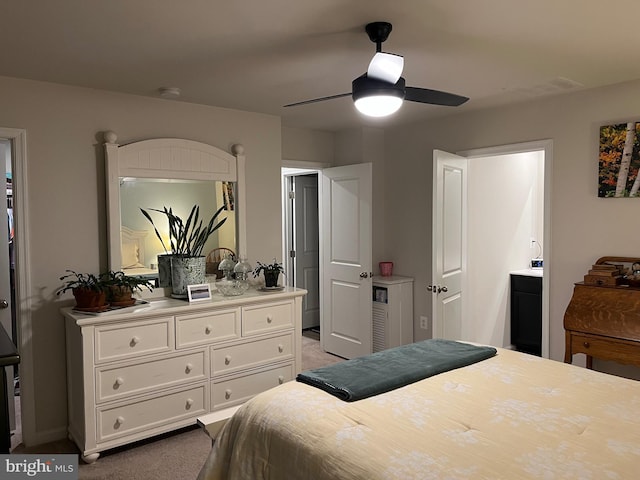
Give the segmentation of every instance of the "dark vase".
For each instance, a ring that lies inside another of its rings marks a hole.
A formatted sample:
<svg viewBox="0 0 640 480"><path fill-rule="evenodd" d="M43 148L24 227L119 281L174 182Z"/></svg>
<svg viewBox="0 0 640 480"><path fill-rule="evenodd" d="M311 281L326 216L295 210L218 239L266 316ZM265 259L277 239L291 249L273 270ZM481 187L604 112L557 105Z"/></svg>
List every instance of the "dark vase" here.
<svg viewBox="0 0 640 480"><path fill-rule="evenodd" d="M157 256L158 262L158 276L159 274L158 282L160 283L157 285L161 288L172 288L172 279L171 262L172 254L166 254Z"/></svg>
<svg viewBox="0 0 640 480"><path fill-rule="evenodd" d="M278 286L278 280L280 272L278 271L272 271L266 270L264 271L265 283L265 287L269 288L270 287L274 287Z"/></svg>

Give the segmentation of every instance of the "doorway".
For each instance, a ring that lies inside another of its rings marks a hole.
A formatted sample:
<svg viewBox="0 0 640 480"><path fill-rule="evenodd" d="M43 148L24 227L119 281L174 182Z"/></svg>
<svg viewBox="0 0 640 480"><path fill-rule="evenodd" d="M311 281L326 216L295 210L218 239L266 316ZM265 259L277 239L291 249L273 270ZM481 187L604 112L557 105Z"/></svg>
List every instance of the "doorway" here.
<svg viewBox="0 0 640 480"><path fill-rule="evenodd" d="M464 219L461 224L464 228L457 228L460 250L457 255L450 249L445 251L449 258L463 258L461 288L456 298L462 299L461 308L447 308L447 324L456 323L455 316L459 316L458 321L461 339L505 346L509 346L509 271L528 269L531 258L544 257L542 304L542 357L549 357L549 291L548 280L550 233L550 178L553 143L549 140L466 151L454 156L466 165L467 175L464 192L468 197L461 213L452 217ZM434 235L432 264L434 265L433 285L444 287L447 277L439 278L436 266L441 266L444 260L437 255L444 250L437 244L441 239ZM434 332L444 331L443 317L438 310L441 304L454 305L440 300L440 287L437 294L432 292L432 309ZM438 184L437 159L434 163L434 219L439 209L437 199Z"/></svg>
<svg viewBox="0 0 640 480"><path fill-rule="evenodd" d="M306 289L308 293L303 297L302 314L302 328L320 338L320 276L319 259L320 255L319 218L319 171L314 169L292 168L282 168L283 192L283 257L285 268L285 280L288 286Z"/></svg>
<svg viewBox="0 0 640 480"><path fill-rule="evenodd" d="M306 309L315 309L316 301L319 318L319 329L318 336L323 350L347 359L372 352L372 331L371 327L372 307L371 295L372 215L372 163L357 164L313 169L283 169L283 257L285 261L285 273L289 271L288 285L307 289L309 302ZM314 190L314 215L297 222L308 225L303 229L295 229L294 201L297 197L296 192L291 195L289 185L295 185L289 177L301 176L313 174L317 186ZM293 248L297 241L316 245L317 240L319 265L318 273L311 282L295 271L295 260L298 255Z"/></svg>
<svg viewBox="0 0 640 480"><path fill-rule="evenodd" d="M17 347L21 358L21 363L15 368L11 367L7 374L10 399L10 419L12 431L16 439L23 439L34 431L32 423L33 401L26 401L23 385L31 379L31 352L25 339L25 331L30 330L30 317L27 303L28 275L24 266L26 262L26 247L27 243L25 226L27 223L25 202L26 134L24 130L4 128L0 128L0 157L4 162L5 187L0 199L6 206L6 220L0 228L0 296L7 308L0 310L0 316L3 326ZM12 437L12 445L18 443ZM33 390L27 387L28 393Z"/></svg>

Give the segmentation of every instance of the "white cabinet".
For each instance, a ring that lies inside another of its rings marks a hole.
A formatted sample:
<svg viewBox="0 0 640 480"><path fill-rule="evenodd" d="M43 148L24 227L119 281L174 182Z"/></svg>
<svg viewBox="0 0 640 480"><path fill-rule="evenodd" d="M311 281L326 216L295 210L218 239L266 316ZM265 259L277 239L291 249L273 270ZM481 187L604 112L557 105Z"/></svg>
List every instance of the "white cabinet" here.
<svg viewBox="0 0 640 480"><path fill-rule="evenodd" d="M69 434L81 450L83 461L94 462L102 451L196 423L196 418L208 413L240 404L262 391L294 379L301 368L301 303L306 290L287 288L283 292L267 293L251 291L239 297L223 297L215 294L210 302L189 303L169 298L151 299L147 305L93 315L76 312L71 308L62 309L66 325Z"/></svg>
<svg viewBox="0 0 640 480"><path fill-rule="evenodd" d="M399 276L377 277L373 278L373 305L372 309L373 323L373 353L389 348L413 342L413 278Z"/></svg>

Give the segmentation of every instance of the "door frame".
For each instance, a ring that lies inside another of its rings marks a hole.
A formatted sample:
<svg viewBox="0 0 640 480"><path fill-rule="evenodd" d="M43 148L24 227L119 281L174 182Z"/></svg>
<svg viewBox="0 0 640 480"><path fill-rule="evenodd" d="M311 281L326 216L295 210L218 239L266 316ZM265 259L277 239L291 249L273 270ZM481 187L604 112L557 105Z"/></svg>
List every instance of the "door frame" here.
<svg viewBox="0 0 640 480"><path fill-rule="evenodd" d="M320 313L320 265L319 204L316 209L315 218L313 213L306 210L307 205L304 201L308 194L304 190L315 188L315 195L311 192L311 201L318 202L321 184L320 173L313 171L306 171L302 172L291 169L283 169L283 199L285 206L283 210L286 217L283 221L283 245L284 249L283 258L283 263L285 270L285 283L290 286L306 289L308 293L303 299L302 326L303 330L319 327ZM315 252L310 256L315 257L314 266L316 270L317 288L313 287L312 280L303 273L311 260L309 256L310 252L305 252L305 242L303 238L308 234L313 234L313 228L316 232L315 239L317 246ZM304 204L305 212L297 208ZM299 193L296 188L305 185ZM315 297L316 302L310 304ZM300 232L301 227L305 233ZM291 196L292 191L296 196ZM296 255L291 255L292 250Z"/></svg>
<svg viewBox="0 0 640 480"><path fill-rule="evenodd" d="M321 182L322 169L329 167L329 164L317 162L311 162L291 160L283 160L281 165L282 219L282 255L286 282L289 286L289 279L293 277L294 265L289 256L289 253L293 246L291 241L293 225L291 221L292 213L291 203L288 196L288 177L300 175L316 174L318 183L318 201L319 209L322 201ZM321 239L322 228L320 216L319 215L318 222L319 259L323 259L323 247ZM322 263L320 260L319 269L319 285L322 285L323 271ZM322 318L322 305L320 301L320 318ZM321 341L322 346L322 332L320 333Z"/></svg>
<svg viewBox="0 0 640 480"><path fill-rule="evenodd" d="M317 174L318 182L318 201L320 202L322 198L321 187L320 183L322 170L330 166L324 163L289 160L283 160L281 167L282 219L282 255L286 278L294 278L289 274L293 267L292 263L289 259L289 252L293 246L290 239L291 231L293 226L291 220L292 209L288 196L288 177L300 175ZM320 255L322 246L320 243ZM319 228L321 223L319 219Z"/></svg>
<svg viewBox="0 0 640 480"><path fill-rule="evenodd" d="M14 207L15 255L16 274L15 283L16 292L15 303L17 321L17 342L20 359L20 391L21 419L23 442L27 445L31 444L36 432L35 425L35 407L33 375L34 369L33 352L31 339L32 325L31 311L32 305L32 300L29 294L31 290L30 259L27 248L29 241L28 237L29 213L27 189L27 153L26 130L0 127L0 137L11 141L12 156L13 189Z"/></svg>
<svg viewBox="0 0 640 480"><path fill-rule="evenodd" d="M544 204L543 211L544 267L542 301L542 335L541 356L549 359L550 351L550 274L552 265L551 238L551 227L552 223L551 212L551 177L553 157L553 140L549 139L540 140L473 149L456 152L456 154L469 159L476 159L484 157L514 154L536 151L544 151Z"/></svg>

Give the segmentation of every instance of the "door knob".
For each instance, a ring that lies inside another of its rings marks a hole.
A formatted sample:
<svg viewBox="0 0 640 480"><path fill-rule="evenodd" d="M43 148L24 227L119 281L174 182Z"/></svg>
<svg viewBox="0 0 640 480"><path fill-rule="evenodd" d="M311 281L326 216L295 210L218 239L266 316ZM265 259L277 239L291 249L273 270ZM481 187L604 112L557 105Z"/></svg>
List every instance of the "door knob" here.
<svg viewBox="0 0 640 480"><path fill-rule="evenodd" d="M0 309L5 309L9 307L7 300L3 299L1 300L0 301Z"/></svg>
<svg viewBox="0 0 640 480"><path fill-rule="evenodd" d="M368 278L368 274L367 272L363 272L360 274L360 278Z"/></svg>
<svg viewBox="0 0 640 480"><path fill-rule="evenodd" d="M427 291L437 294L443 292L447 292L448 290L449 289L445 286L433 285L428 285L427 287Z"/></svg>

